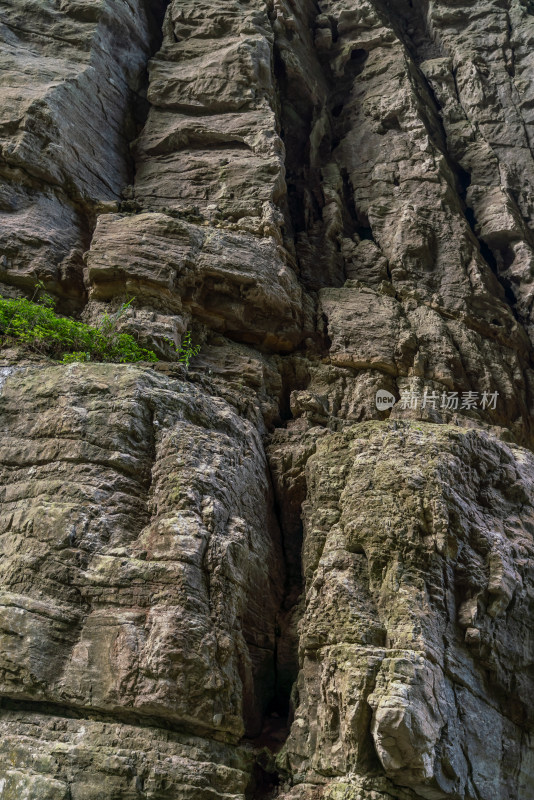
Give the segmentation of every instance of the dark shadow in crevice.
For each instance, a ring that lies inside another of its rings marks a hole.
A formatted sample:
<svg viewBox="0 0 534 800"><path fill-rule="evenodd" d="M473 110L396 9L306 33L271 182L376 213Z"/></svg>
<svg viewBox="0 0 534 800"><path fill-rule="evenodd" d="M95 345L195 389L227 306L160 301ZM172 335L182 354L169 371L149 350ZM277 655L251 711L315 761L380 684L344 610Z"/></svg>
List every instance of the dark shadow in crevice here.
<svg viewBox="0 0 534 800"><path fill-rule="evenodd" d="M245 800L274 800L278 793L278 789L280 782L279 774L273 762L267 758L265 753L258 755L253 767L249 783L245 791Z"/></svg>
<svg viewBox="0 0 534 800"><path fill-rule="evenodd" d="M509 244L504 244L492 251L487 244L483 243L486 250L490 251L493 262L488 261L501 285L503 289L506 301L512 310L516 319L524 325L527 322L519 312L517 308L518 299L516 293L513 280L501 274L507 271L515 259L515 253ZM485 253L482 249L482 242L481 244L481 252L487 260Z"/></svg>
<svg viewBox="0 0 534 800"><path fill-rule="evenodd" d="M324 341L327 352L331 349L332 344L332 340L328 333L328 319L327 315L323 313L321 316L321 321L322 319L324 333L323 336Z"/></svg>
<svg viewBox="0 0 534 800"><path fill-rule="evenodd" d="M309 191L310 183L310 138L315 110L304 88L288 75L282 52L279 46L275 42L274 51L274 73L280 96L281 138L284 143L286 154L285 164L286 170L287 200L288 234L294 238L308 227L311 209L307 207L314 195ZM318 209L314 208L312 216L316 217Z"/></svg>
<svg viewBox="0 0 534 800"><path fill-rule="evenodd" d="M149 28L148 57L144 68L138 76L136 82L130 85L131 97L129 118L126 122L127 132L127 139L131 142L139 135L146 123L150 109L150 104L147 98L148 93L149 79L148 63L161 49L163 42L163 25L167 9L171 0L145 0L145 6ZM135 158L131 155L131 168L132 182L135 177Z"/></svg>
<svg viewBox="0 0 534 800"><path fill-rule="evenodd" d="M344 234L350 238L356 235L363 240L375 241L374 237L368 216L359 210L356 206L352 184L350 177L346 168L341 168L340 172L343 182L343 212Z"/></svg>
<svg viewBox="0 0 534 800"><path fill-rule="evenodd" d="M281 368L282 385L282 389L279 401L280 413L280 417L282 424L293 418L291 410L291 396L292 392L305 390L309 385L311 380L311 376L308 368L302 369L296 369L293 358L290 356L283 360ZM309 352L309 344L303 343L299 346L299 350L304 353ZM320 345L324 344L323 337L318 335L316 344Z"/></svg>
<svg viewBox="0 0 534 800"><path fill-rule="evenodd" d="M511 281L502 275L503 271L507 270L513 262L515 255L512 249L508 243L504 243L501 247L493 249L479 234L477 220L473 209L467 205L467 191L471 183L471 175L457 164L452 164L458 183L458 190L464 209L464 214L475 239L478 245L481 256L488 265L502 289L506 302L519 322L524 323L517 311L517 298Z"/></svg>
<svg viewBox="0 0 534 800"><path fill-rule="evenodd" d="M424 0L418 0L417 4L409 0L395 0L394 4L385 0L375 0L382 17L392 26L396 34L406 47L414 63L418 65L426 60L442 57L443 53L439 45L433 38L429 29L426 17L428 3Z"/></svg>
<svg viewBox="0 0 534 800"><path fill-rule="evenodd" d="M332 112L331 112L333 117L336 118L340 116L344 108L344 104L343 103L339 103L332 108Z"/></svg>
<svg viewBox="0 0 534 800"><path fill-rule="evenodd" d="M327 60L318 53L317 57L322 63L322 71L325 77L324 106L318 98L322 93L313 84L309 86L305 76L293 69L286 55L287 45L276 41L274 49L274 72L280 99L280 134L286 149L286 175L287 197L283 208L286 218L286 247L295 255L301 283L311 292L327 286L342 286L346 278L340 244L331 233L329 220L322 216L327 201L323 189L322 168L332 161L332 153L344 134L342 129L344 105L357 75L361 72L368 57L367 51L355 47L345 63L343 76L333 76ZM311 145L312 133L319 119L323 128L321 140ZM338 122L339 134L333 129Z"/></svg>
<svg viewBox="0 0 534 800"><path fill-rule="evenodd" d="M332 33L332 43L335 44L339 41L338 19L334 16L330 16L330 21Z"/></svg>
<svg viewBox="0 0 534 800"><path fill-rule="evenodd" d="M392 131L402 132L402 128L398 116L395 114L391 114L390 116L382 120L378 132L381 135L385 135L387 132Z"/></svg>
<svg viewBox="0 0 534 800"><path fill-rule="evenodd" d="M344 65L343 74L337 76L332 73L330 66L326 63L324 67L331 89L328 105L328 109L333 119L333 135L332 142L341 138L345 131L342 126L342 119L341 124L334 122L340 118L347 102L350 98L352 88L355 80L362 73L368 58L369 54L367 50L360 48L356 48L351 51L350 57Z"/></svg>
<svg viewBox="0 0 534 800"><path fill-rule="evenodd" d="M301 480L294 481L290 489L280 488L272 473L271 480L273 487L273 508L280 532L280 542L281 556L284 567L284 587L276 618L274 648L272 658L273 686L271 694L266 700L261 731L250 742L255 748L265 748L274 753L280 750L288 737L293 719L294 711L292 697L299 670L297 625L300 611L300 604L303 588L302 562L303 528L301 517L301 507L306 495L306 484L304 474Z"/></svg>
<svg viewBox="0 0 534 800"><path fill-rule="evenodd" d="M301 563L303 538L303 530L300 515L300 497L292 510L281 509L279 503L275 501L275 509L281 532L281 541L285 571L285 580L284 591L277 617L275 646L273 655L274 669L274 691L266 707L262 730L255 742L256 746L265 746L275 753L282 747L289 734L295 710L292 703L292 691L299 672L297 624L300 600L303 588L302 567Z"/></svg>
<svg viewBox="0 0 534 800"><path fill-rule="evenodd" d="M369 54L367 50L360 48L354 48L351 52L349 61L345 65L343 76L340 82L345 84L344 88L349 89L355 79L363 70L364 66Z"/></svg>

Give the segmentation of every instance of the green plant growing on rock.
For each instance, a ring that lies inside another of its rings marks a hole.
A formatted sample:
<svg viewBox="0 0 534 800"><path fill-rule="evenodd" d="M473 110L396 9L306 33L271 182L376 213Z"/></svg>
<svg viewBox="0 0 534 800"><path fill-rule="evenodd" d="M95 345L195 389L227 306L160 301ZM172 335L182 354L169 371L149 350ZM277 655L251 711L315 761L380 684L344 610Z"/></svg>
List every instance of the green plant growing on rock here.
<svg viewBox="0 0 534 800"><path fill-rule="evenodd" d="M50 295L46 293L36 300L36 297L39 292L46 289L45 285L42 280L37 280L33 294L30 303L35 301L39 304L49 308L53 308L55 304L55 299ZM8 335L11 329L11 324L15 319L17 312L15 308L7 327L4 332L4 336Z"/></svg>
<svg viewBox="0 0 534 800"><path fill-rule="evenodd" d="M183 336L179 352L179 362L185 364L187 371L189 368L190 359L197 356L200 350L200 345L192 345L191 338L191 331L187 331Z"/></svg>
<svg viewBox="0 0 534 800"><path fill-rule="evenodd" d="M53 310L54 300L48 295L44 295L40 302L26 299L10 299L0 296L0 345L15 344L21 345L31 351L68 363L79 361L93 361L121 363L130 363L142 361L153 362L159 360L154 352L140 347L131 335L118 333L116 329L117 322L131 302L126 303L113 315L106 315L101 327L94 327L73 319L57 315ZM33 298L43 288L38 283Z"/></svg>
<svg viewBox="0 0 534 800"><path fill-rule="evenodd" d="M34 301L43 306L53 309L56 303L56 301L53 296L46 292L46 286L42 280L38 280L36 283L34 293L31 299L32 303ZM37 295L41 292L42 292L38 298Z"/></svg>
<svg viewBox="0 0 534 800"><path fill-rule="evenodd" d="M118 333L118 323L121 318L127 311L135 297L131 297L127 302L121 304L117 311L112 314L105 313L98 327L102 334L111 340L115 338Z"/></svg>

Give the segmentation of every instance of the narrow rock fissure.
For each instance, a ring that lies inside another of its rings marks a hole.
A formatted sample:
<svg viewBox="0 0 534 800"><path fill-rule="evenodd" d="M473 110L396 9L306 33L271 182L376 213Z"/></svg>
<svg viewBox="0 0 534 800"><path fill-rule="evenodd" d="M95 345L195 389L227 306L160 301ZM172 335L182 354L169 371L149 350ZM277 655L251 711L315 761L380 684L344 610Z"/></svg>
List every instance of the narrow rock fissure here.
<svg viewBox="0 0 534 800"><path fill-rule="evenodd" d="M395 0L394 4L383 0L378 0L377 5L381 10L383 17L394 29L398 37L405 45L413 62L417 66L428 59L439 58L443 56L442 50L429 31L425 10L429 7L426 2L407 0Z"/></svg>
<svg viewBox="0 0 534 800"><path fill-rule="evenodd" d="M280 542L285 575L283 594L277 614L275 630L275 641L273 653L273 691L266 705L261 733L255 738L254 743L256 747L266 747L274 753L281 748L288 736L293 716L292 691L299 672L297 627L299 608L303 587L301 556L303 537L303 531L300 519L290 526L283 514L279 499L274 499L273 507L281 535Z"/></svg>
<svg viewBox="0 0 534 800"><path fill-rule="evenodd" d="M171 0L155 0L155 2L144 0L144 4L150 25L150 31L149 54L144 69L139 76L137 86L131 88L132 100L130 106L130 112L131 118L129 122L128 152L127 156L130 162L131 178L131 183L135 182L136 168L136 160L132 149L132 145L146 124L150 110L150 104L147 97L149 82L149 62L161 49L163 41L163 26L166 12Z"/></svg>
<svg viewBox="0 0 534 800"><path fill-rule="evenodd" d="M330 87L325 83L322 87L309 86L302 75L290 73L291 61L285 54L290 48L287 41L277 38L274 47L274 75L277 87L279 103L280 134L286 150L286 175L287 197L281 206L286 218L286 246L295 257L298 266L300 282L311 292L327 286L341 286L345 280L339 244L329 240L328 223L324 216L326 201L324 191L322 170L331 160L335 139L328 105L336 105L336 99L329 103L326 98L330 96L342 100L344 86L338 87L334 81ZM350 62L355 73L361 69L357 56ZM320 61L318 53L314 53L318 70Z"/></svg>
<svg viewBox="0 0 534 800"><path fill-rule="evenodd" d="M286 244L289 250L295 254L297 264L301 267L301 258L299 252L299 236L307 231L309 220L308 216L313 213L314 220L319 209L310 207L310 202L315 206L313 195L305 190L309 185L309 140L314 110L306 104L304 96L295 100L295 109L291 102L291 88L280 46L275 42L273 55L274 61L274 75L279 94L280 114L280 136L284 144L286 152L285 160L287 195L283 210L287 220Z"/></svg>
<svg viewBox="0 0 534 800"><path fill-rule="evenodd" d="M277 795L277 790L280 783L280 777L273 760L268 758L264 752L255 762L251 773L250 780L245 792L245 800L273 800Z"/></svg>
<svg viewBox="0 0 534 800"><path fill-rule="evenodd" d="M525 321L519 313L517 307L517 298L512 283L501 274L501 270L507 268L513 260L513 252L509 253L509 248L505 245L502 251L494 251L478 233L477 228L478 223L474 211L467 203L467 191L471 183L471 176L460 165L452 164L458 179L459 187L459 194L464 210L464 214L479 248L481 255L490 268L501 288L507 304L520 325L524 325Z"/></svg>

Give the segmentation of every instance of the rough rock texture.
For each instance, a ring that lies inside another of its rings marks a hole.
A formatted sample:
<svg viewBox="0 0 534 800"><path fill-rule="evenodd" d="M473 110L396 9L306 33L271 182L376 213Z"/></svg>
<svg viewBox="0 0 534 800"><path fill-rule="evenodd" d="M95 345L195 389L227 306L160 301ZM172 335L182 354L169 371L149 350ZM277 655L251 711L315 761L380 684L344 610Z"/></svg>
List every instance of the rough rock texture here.
<svg viewBox="0 0 534 800"><path fill-rule="evenodd" d="M531 800L534 796L534 633L534 364L534 7L529 0L164 0L0 0L0 294L30 297L38 279L58 298L58 309L93 322L135 294L121 325L164 359L155 365L56 365L14 350L0 352L0 800L417 800ZM202 348L189 373L174 363L172 348L188 328ZM377 409L376 391L389 391L397 401L392 409Z"/></svg>
<svg viewBox="0 0 534 800"><path fill-rule="evenodd" d="M526 627L531 614L534 546L532 538L534 461L532 455L480 432L426 424L419 430L405 424L363 423L334 434L315 429L288 438L276 436L272 451L275 473L296 448L312 451L306 465L307 499L303 506L304 541L303 568L306 581L306 607L299 625L301 669L296 687L297 709L285 755L289 769L305 781L374 770L380 764L391 783L384 796L392 796L394 784L409 787L423 797L526 797L532 789L532 755L525 732L533 723L529 699L533 653ZM322 796L338 797L339 787L329 787Z"/></svg>
<svg viewBox="0 0 534 800"><path fill-rule="evenodd" d="M80 305L82 256L90 240L94 219L101 206L118 200L133 170L127 142L135 132L134 96L142 87L146 61L157 38L155 25L164 5L160 0L145 4L98 0L94 2L25 0L19 3L1 2L0 7L2 98L0 125L0 180L1 246L0 279L10 285L30 288L39 277L73 305Z"/></svg>

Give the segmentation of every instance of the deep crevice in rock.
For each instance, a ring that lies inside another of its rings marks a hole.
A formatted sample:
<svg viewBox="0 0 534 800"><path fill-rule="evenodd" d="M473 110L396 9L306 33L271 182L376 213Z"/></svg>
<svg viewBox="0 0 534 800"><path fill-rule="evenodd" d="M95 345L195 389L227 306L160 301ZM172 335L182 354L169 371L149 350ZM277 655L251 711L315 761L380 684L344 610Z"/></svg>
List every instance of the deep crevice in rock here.
<svg viewBox="0 0 534 800"><path fill-rule="evenodd" d="M275 766L273 761L268 758L265 753L261 753L257 758L254 764L249 783L245 791L245 800L273 800L277 796L277 792L280 782L280 776Z"/></svg>
<svg viewBox="0 0 534 800"><path fill-rule="evenodd" d="M293 503L293 513L288 516L286 504L280 505L281 498L274 498L274 509L281 535L281 544L284 569L284 590L276 621L276 636L273 659L274 688L265 708L262 730L253 741L256 747L266 747L275 753L281 748L287 738L293 718L292 691L299 672L297 626L299 607L303 586L301 556L303 537L302 523L300 519L300 502Z"/></svg>
<svg viewBox="0 0 534 800"><path fill-rule="evenodd" d="M130 106L130 118L127 122L129 143L131 149L131 144L137 137L144 127L148 118L150 106L147 96L149 84L149 71L148 66L149 62L161 49L163 42L163 25L167 9L172 0L144 0L145 7L150 29L149 55L144 69L138 77L136 85L130 87L132 99ZM130 163L132 184L135 178L136 168L135 159L129 148L128 155Z"/></svg>
<svg viewBox="0 0 534 800"><path fill-rule="evenodd" d="M351 237L356 235L360 240L368 240L376 243L369 220L367 215L358 210L355 203L354 194L350 177L346 168L340 170L343 182L343 200L344 198L343 210L344 232L346 236Z"/></svg>
<svg viewBox="0 0 534 800"><path fill-rule="evenodd" d="M320 216L320 212L315 195L308 190L310 183L310 135L315 109L306 94L305 87L294 85L288 75L281 46L275 41L274 50L274 73L280 97L280 136L285 145L286 155L285 163L286 173L287 198L284 211L288 222L287 229L288 245L296 254L300 263L298 242L300 234L306 233L311 223L316 221Z"/></svg>
<svg viewBox="0 0 534 800"><path fill-rule="evenodd" d="M471 184L471 175L459 165L453 163L452 166L457 176L459 185L459 196L462 202L465 217L478 245L481 255L490 268L502 290L504 298L518 322L522 325L526 322L517 311L517 298L512 283L501 274L502 270L508 268L513 261L514 254L506 244L502 249L494 250L479 234L477 229L478 225L474 210L467 203L467 191Z"/></svg>
<svg viewBox="0 0 534 800"><path fill-rule="evenodd" d="M322 169L335 160L333 153L344 134L343 111L353 83L364 67L368 54L364 49L354 48L347 60L342 77L333 75L327 61L318 53L314 54L324 76L324 100L314 97L301 76L289 74L284 55L284 43L277 41L274 48L274 70L280 98L281 137L286 147L286 174L287 196L286 206L288 249L295 253L300 272L300 280L308 290L315 291L326 286L341 286L346 278L340 243L329 231L329 222L324 213L327 202L324 192ZM358 225L349 216L342 221L348 236L354 234ZM371 238L368 221L362 225L363 238ZM319 139L312 144L313 136Z"/></svg>

